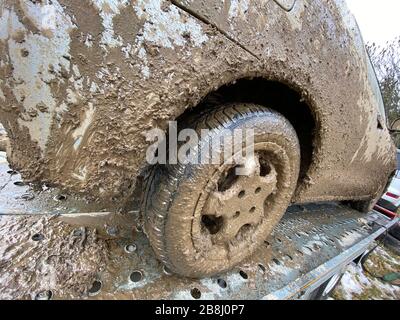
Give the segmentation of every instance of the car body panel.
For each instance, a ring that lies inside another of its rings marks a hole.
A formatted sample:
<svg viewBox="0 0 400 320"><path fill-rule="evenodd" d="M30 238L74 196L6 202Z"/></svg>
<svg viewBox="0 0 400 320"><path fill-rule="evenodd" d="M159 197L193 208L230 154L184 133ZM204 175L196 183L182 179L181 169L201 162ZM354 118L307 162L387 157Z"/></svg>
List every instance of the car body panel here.
<svg viewBox="0 0 400 320"><path fill-rule="evenodd" d="M4 124L11 141L9 160L28 180L54 183L66 189L109 202L128 198L142 169L146 167L146 149L149 145L143 133L155 127L166 129L169 122L195 106L210 92L241 79L258 77L281 82L300 93L311 109L316 125L312 163L304 179L300 181L293 201L299 203L336 200L369 200L379 196L395 166L395 149L384 121L378 125L380 108L366 53L356 22L343 1L318 0L314 1L297 0L292 10L288 12L275 2L266 0L242 1L84 0L59 0L39 2L0 0L0 121Z"/></svg>

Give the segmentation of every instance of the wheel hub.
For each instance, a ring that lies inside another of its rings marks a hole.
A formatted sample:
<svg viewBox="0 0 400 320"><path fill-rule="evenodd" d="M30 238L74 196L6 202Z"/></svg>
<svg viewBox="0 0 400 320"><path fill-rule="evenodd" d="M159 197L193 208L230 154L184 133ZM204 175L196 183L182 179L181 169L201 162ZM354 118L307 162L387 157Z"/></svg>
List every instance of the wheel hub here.
<svg viewBox="0 0 400 320"><path fill-rule="evenodd" d="M213 227L208 229L213 236L213 243L227 243L237 237L241 230L246 227L257 226L263 219L265 214L264 209L264 205L267 198L276 192L277 188L277 173L274 167L270 165L266 166L261 166L259 156L255 156L252 162L246 164L247 176L237 176L227 189L222 191L218 190L211 193L203 210L203 223L214 222ZM225 179L232 179L228 177Z"/></svg>

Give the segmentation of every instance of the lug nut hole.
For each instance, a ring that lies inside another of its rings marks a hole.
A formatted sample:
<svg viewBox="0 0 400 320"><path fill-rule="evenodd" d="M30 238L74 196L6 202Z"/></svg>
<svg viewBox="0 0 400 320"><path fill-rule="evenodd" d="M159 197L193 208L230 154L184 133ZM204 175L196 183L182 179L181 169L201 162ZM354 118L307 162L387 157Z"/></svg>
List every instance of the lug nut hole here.
<svg viewBox="0 0 400 320"><path fill-rule="evenodd" d="M216 234L222 229L223 225L223 218L221 217L210 216L204 215L201 220L202 224L205 228L211 235L215 235Z"/></svg>

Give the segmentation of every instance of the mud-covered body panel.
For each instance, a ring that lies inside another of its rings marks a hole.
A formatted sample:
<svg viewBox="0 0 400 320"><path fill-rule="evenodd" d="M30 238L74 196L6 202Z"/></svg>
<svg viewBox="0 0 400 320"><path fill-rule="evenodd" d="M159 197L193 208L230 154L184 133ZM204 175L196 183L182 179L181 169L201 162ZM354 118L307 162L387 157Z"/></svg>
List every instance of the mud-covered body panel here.
<svg viewBox="0 0 400 320"><path fill-rule="evenodd" d="M310 107L316 121L313 160L305 179L300 182L294 201L299 202L354 199L372 199L381 191L389 175L395 168L395 150L385 124L378 126L378 101L374 92L364 47L355 23L342 1L313 1L297 0L292 10L286 11L274 1L229 1L94 0L90 1L66 0L43 2L0 0L0 120L4 125L11 140L10 161L28 180L52 182L67 189L109 202L112 198L120 200L130 196L138 174L146 165L145 157L148 144L143 133L155 127L166 129L168 120L174 120L186 110L196 106L207 94L238 79L258 77L282 82L299 92Z"/></svg>

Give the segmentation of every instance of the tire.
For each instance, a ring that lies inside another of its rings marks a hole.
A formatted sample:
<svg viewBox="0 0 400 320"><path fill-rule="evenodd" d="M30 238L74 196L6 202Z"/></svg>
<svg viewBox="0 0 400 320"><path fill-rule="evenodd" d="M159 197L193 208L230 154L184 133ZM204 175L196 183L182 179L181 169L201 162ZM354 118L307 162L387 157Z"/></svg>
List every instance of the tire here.
<svg viewBox="0 0 400 320"><path fill-rule="evenodd" d="M187 128L192 128L200 135L201 129L210 129L206 139L219 139L227 132L232 132L236 129L253 129L256 153L254 171L249 177L240 177L233 174L234 165L229 166L225 164L203 165L183 164L154 166L151 177L147 180L146 193L144 201L145 232L156 255L172 272L188 277L197 278L219 274L232 268L253 254L277 224L285 212L291 201L298 181L300 161L300 149L296 132L288 121L277 112L252 104L232 104L220 107L211 113L187 120ZM199 157L206 152L201 140L193 157ZM223 202L214 199L229 194L231 200ZM249 219L253 223L246 223Z"/></svg>

